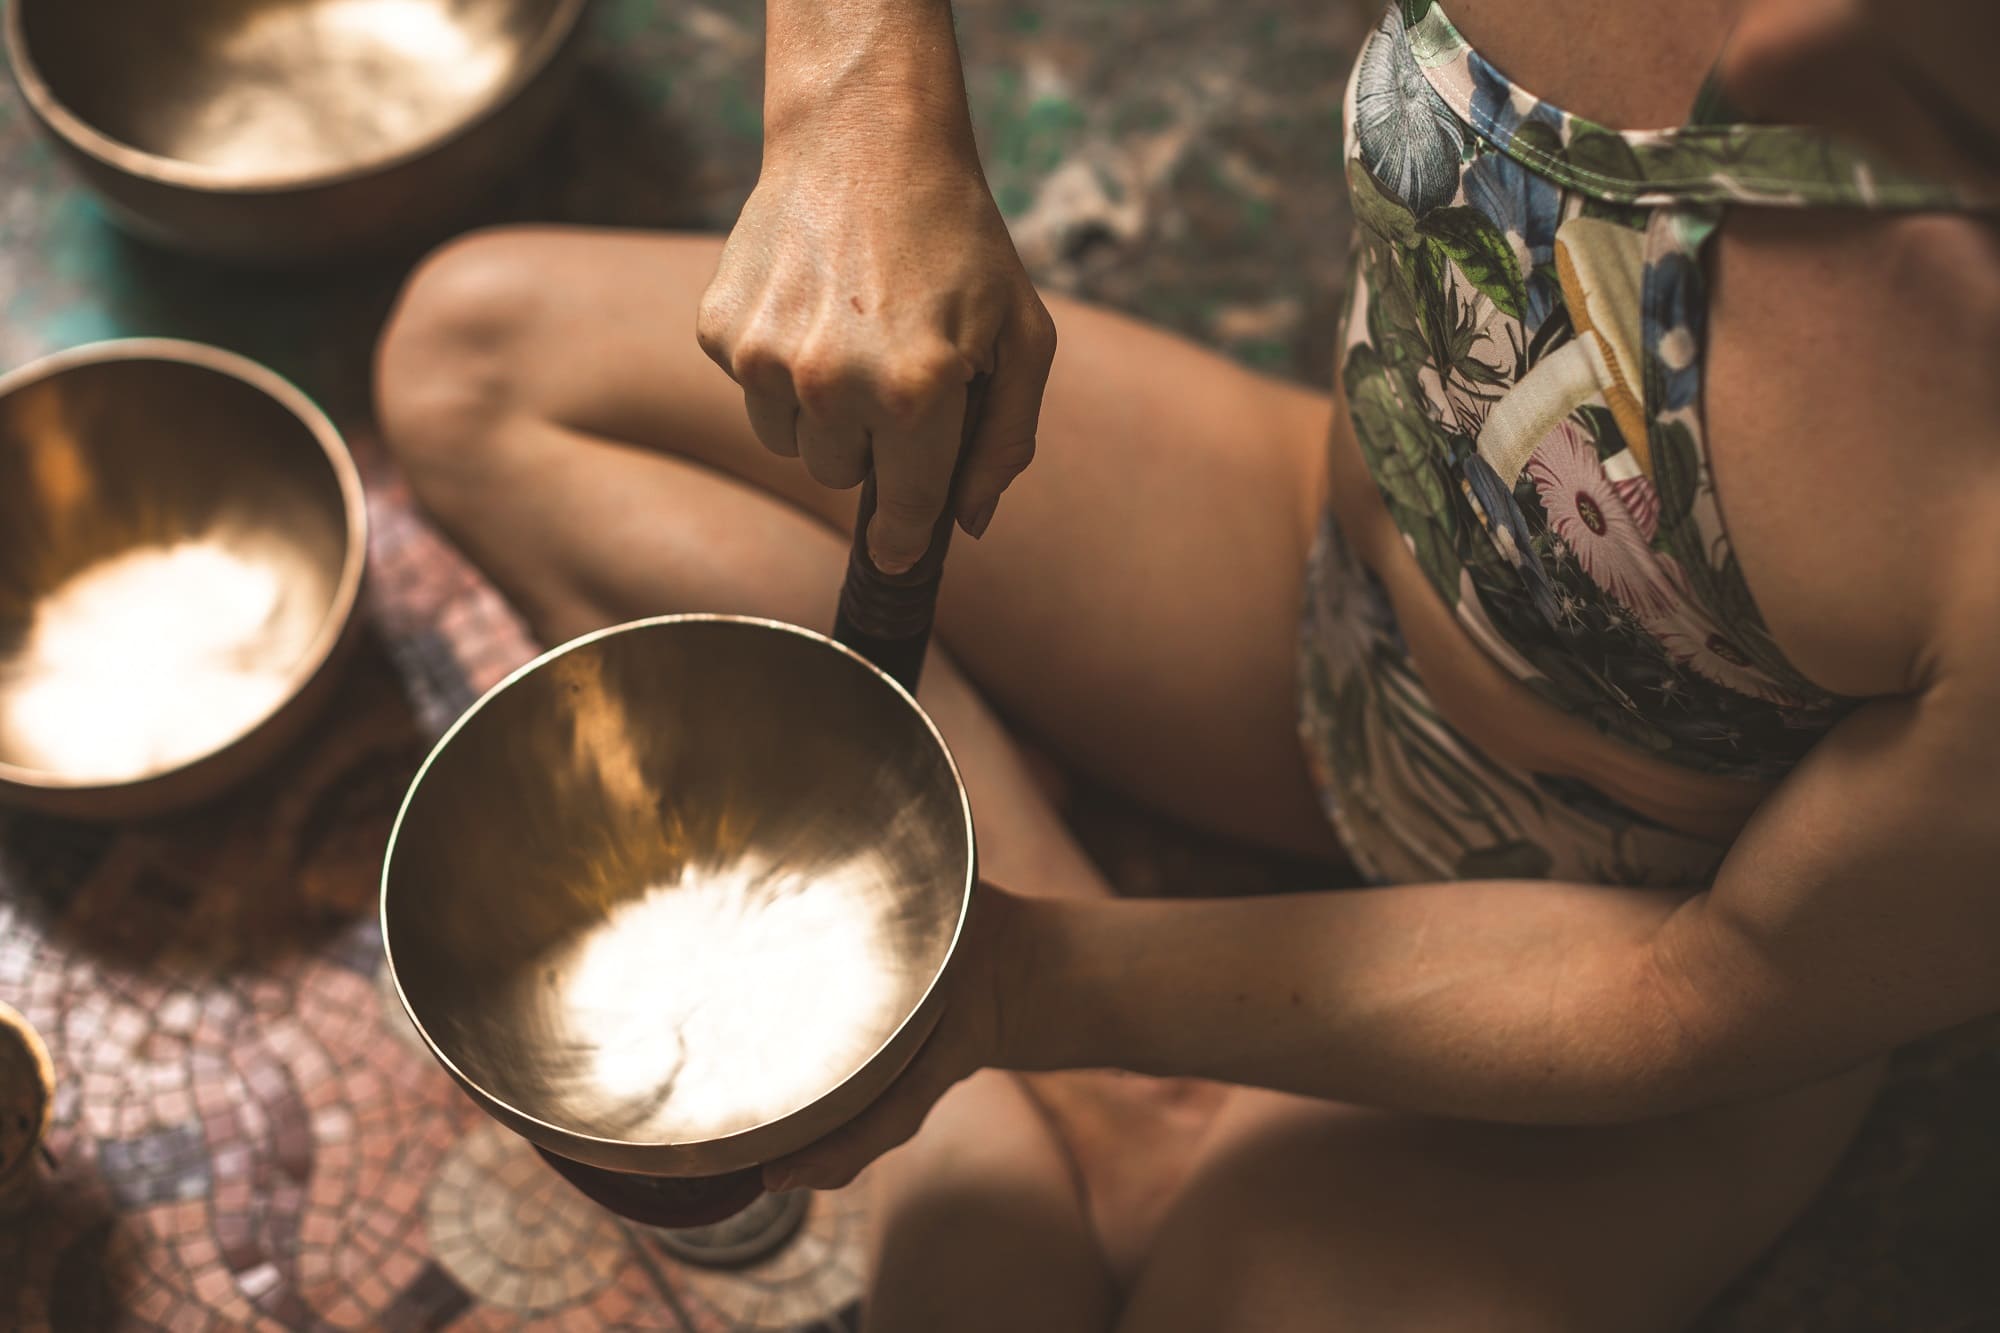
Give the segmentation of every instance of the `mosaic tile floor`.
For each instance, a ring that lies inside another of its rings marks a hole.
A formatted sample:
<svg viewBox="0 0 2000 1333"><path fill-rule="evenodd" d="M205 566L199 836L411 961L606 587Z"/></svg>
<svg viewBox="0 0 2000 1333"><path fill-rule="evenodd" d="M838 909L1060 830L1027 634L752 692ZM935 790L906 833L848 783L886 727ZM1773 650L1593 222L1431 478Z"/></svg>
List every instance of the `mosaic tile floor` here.
<svg viewBox="0 0 2000 1333"><path fill-rule="evenodd" d="M125 243L61 174L9 99L0 95L0 367L98 336L157 334L202 338L259 358L303 385L353 434L368 474L374 533L369 636L325 722L268 774L216 806L174 820L117 829L0 815L0 998L26 1012L52 1046L60 1083L51 1146L60 1163L30 1207L0 1216L0 1333L21 1329L649 1329L710 1332L851 1328L859 1196L818 1199L798 1241L766 1265L730 1274L688 1269L658 1239L588 1206L474 1110L420 1050L384 989L370 909L392 810L430 738L529 650L505 606L415 515L367 436L367 350L407 260L319 273L246 277ZM1280 0L1072 0L1060 6L960 0L970 93L995 191L1039 280L1167 324L1260 366L1323 383L1348 234L1335 160L1340 79L1373 5ZM1882 1105L1820 1205L1703 1323L1704 1333L1942 1333L2000 1327L2000 1044L1989 1029L1934 1042L1901 1058ZM599 0L588 74L559 130L481 217L724 228L755 178L760 0ZM1297 871L1172 829L1084 788L1075 815L1087 845L1128 892L1287 886Z"/></svg>
<svg viewBox="0 0 2000 1333"><path fill-rule="evenodd" d="M113 830L15 815L0 826L0 990L50 1042L59 1088L49 1147L59 1165L0 1227L0 1328L222 1328L808 1330L848 1329L859 1289L859 1195L816 1197L801 1235L774 1260L729 1274L695 1272L675 1260L649 1230L628 1225L575 1194L519 1139L485 1120L424 1051L389 990L371 910L381 847L428 738L475 692L530 655L532 647L496 597L410 514L405 496L365 450L375 528L370 612L376 628L326 720L264 780L190 816Z"/></svg>

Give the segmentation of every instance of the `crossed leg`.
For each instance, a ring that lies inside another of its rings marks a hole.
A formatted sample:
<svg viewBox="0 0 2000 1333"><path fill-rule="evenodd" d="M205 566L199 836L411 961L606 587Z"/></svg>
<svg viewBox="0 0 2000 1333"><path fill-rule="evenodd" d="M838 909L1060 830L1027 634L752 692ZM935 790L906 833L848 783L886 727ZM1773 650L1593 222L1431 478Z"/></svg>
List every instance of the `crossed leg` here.
<svg viewBox="0 0 2000 1333"><path fill-rule="evenodd" d="M1848 1140L1873 1090L1870 1071L1760 1104L1610 1130L1531 1130L1420 1120L1245 1091L1232 1094L1158 1228L1090 1210L1059 1144L1016 1080L983 1073L945 1098L917 1138L874 1171L883 1205L870 1319L877 1330L1284 1333L1333 1328L1674 1329L1802 1208ZM1322 491L1326 402L1116 316L1051 300L1063 341L1045 407L1040 457L1006 497L985 541L955 543L940 606L940 640L921 695L966 772L990 876L1021 892L1094 895L1108 890L1035 784L999 713L1093 775L1188 821L1299 853L1335 855L1295 742L1293 656L1302 570ZM379 387L384 426L421 499L551 640L624 619L682 609L748 612L827 627L854 504L755 444L735 389L693 345L693 310L719 253L713 239L522 229L463 240L425 264L384 335Z"/></svg>

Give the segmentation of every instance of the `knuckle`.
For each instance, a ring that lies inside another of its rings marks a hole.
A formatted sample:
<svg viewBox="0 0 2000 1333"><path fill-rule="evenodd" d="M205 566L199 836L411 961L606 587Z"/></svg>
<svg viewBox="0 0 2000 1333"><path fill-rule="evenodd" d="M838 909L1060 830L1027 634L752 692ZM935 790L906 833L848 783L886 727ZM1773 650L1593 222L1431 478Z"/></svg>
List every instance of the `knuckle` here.
<svg viewBox="0 0 2000 1333"><path fill-rule="evenodd" d="M826 417L836 414L844 402L853 377L848 367L838 358L809 353L798 358L791 368L790 375L794 393L801 407L813 416Z"/></svg>
<svg viewBox="0 0 2000 1333"><path fill-rule="evenodd" d="M1037 298L1031 306L1026 322L1025 341L1030 352L1046 362L1052 361L1058 345L1059 336L1056 324L1044 304Z"/></svg>
<svg viewBox="0 0 2000 1333"><path fill-rule="evenodd" d="M989 452L986 461L994 471L1008 477L1016 475L1025 470L1034 460L1038 448L1036 437L1032 435L1006 437L995 444Z"/></svg>
<svg viewBox="0 0 2000 1333"><path fill-rule="evenodd" d="M781 395L789 391L790 385L785 359L775 345L762 338L746 337L738 340L729 353L729 367L736 381L747 390L774 395Z"/></svg>
<svg viewBox="0 0 2000 1333"><path fill-rule="evenodd" d="M696 337L698 344L711 359L726 367L728 363L728 347L731 322L729 311L724 303L712 295L705 296L698 309L696 320Z"/></svg>
<svg viewBox="0 0 2000 1333"><path fill-rule="evenodd" d="M944 394L965 380L962 360L955 352L915 353L884 368L876 383L876 396L883 413L897 424L910 425L921 419Z"/></svg>

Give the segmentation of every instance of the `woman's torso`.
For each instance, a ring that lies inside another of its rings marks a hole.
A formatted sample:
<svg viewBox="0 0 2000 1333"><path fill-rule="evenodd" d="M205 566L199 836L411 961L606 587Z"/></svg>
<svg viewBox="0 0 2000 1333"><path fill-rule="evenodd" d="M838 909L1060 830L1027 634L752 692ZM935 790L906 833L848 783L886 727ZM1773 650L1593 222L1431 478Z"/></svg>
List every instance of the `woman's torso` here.
<svg viewBox="0 0 2000 1333"><path fill-rule="evenodd" d="M1735 559L1703 437L1697 370L1704 343L1700 251L1721 213L1700 190L1636 201L1630 191L1573 189L1534 170L1534 154L1501 152L1509 131L1528 125L1530 148L1575 134L1578 111L1615 124L1678 124L1726 32L1726 6L1697 4L1671 14L1562 0L1555 15L1463 0L1452 12L1482 35L1484 75L1469 79L1457 32L1425 3L1400 5L1374 40L1408 41L1403 16L1419 22L1418 54L1461 81L1453 124L1430 124L1430 73L1418 84L1406 50L1375 51L1356 72L1374 122L1350 127L1350 160L1372 169L1356 184L1363 248L1359 311L1343 359L1354 404L1335 430L1330 503L1348 542L1382 580L1411 660L1439 710L1474 746L1530 773L1575 780L1668 827L1726 840L1777 778L1853 703L1800 672L1764 622L1756 589ZM1624 383L1557 387L1558 398L1518 417L1510 445L1504 403L1540 362L1566 346L1578 365L1585 337L1598 374ZM1380 285L1411 265L1411 238L1455 264L1453 297L1426 311L1421 273L1399 301L1381 302ZM1650 290L1653 265L1666 259L1686 285L1661 374L1661 302ZM1397 454L1410 446L1473 456L1483 476L1468 478L1462 457L1413 482ZM1398 158L1391 135L1433 134L1453 158L1449 177L1416 154ZM1549 35L1586 30L1605 59L1579 66ZM1419 401L1432 432L1403 432L1390 414ZM1655 468L1662 429L1677 451L1663 480ZM1367 324L1371 299L1408 327ZM1758 523L1754 508L1730 502L1731 527ZM1624 503L1608 543L1599 504ZM1517 491L1531 521L1496 512ZM1450 530L1455 547L1421 531L1431 517ZM1469 373L1440 378L1436 367L1454 354ZM1583 147L1615 158L1621 144L1593 137ZM1663 522L1684 522L1671 543L1660 538ZM1840 192L1838 167L1815 188ZM1388 100L1400 78L1411 103ZM1512 82L1492 87L1501 59ZM1509 473L1496 486L1488 458Z"/></svg>

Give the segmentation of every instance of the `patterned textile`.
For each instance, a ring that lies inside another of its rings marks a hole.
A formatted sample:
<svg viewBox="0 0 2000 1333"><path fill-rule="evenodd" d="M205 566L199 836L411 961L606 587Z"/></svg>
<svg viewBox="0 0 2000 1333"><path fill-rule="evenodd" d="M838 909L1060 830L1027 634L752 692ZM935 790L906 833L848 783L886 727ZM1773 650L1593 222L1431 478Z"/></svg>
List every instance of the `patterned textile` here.
<svg viewBox="0 0 2000 1333"><path fill-rule="evenodd" d="M1772 642L1731 549L1706 454L1700 396L1707 298L1699 253L1727 207L1957 208L1974 202L1920 182L1810 129L1732 123L1619 133L1566 113L1516 87L1471 49L1432 0L1393 5L1362 49L1347 91L1346 171L1358 227L1339 369L1355 434L1392 517L1437 593L1491 658L1546 701L1651 754L1700 771L1770 781L1782 776L1853 704L1805 680ZM1491 763L1436 717L1390 628L1364 647L1339 617L1358 602L1327 591L1355 578L1337 536L1319 544L1305 636L1305 734L1356 856L1380 874L1594 873L1618 882L1699 882L1720 854L1658 829L1584 789Z"/></svg>

